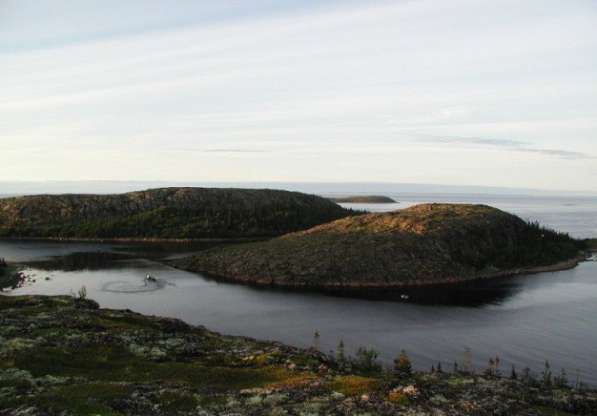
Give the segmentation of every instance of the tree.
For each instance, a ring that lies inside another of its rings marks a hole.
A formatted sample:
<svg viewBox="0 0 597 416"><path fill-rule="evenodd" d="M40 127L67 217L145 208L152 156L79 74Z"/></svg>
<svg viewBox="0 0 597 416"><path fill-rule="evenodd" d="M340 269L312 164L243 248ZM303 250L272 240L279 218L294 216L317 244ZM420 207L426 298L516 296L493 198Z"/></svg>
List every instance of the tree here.
<svg viewBox="0 0 597 416"><path fill-rule="evenodd" d="M320 348L320 335L319 331L316 330L314 333L313 340L313 348L317 350L321 349Z"/></svg>
<svg viewBox="0 0 597 416"><path fill-rule="evenodd" d="M513 380L519 379L514 365L512 365L510 378Z"/></svg>
<svg viewBox="0 0 597 416"><path fill-rule="evenodd" d="M402 377L408 377L412 375L412 365L410 360L408 356L405 351L406 350L401 350L399 355L394 361L394 372L397 376Z"/></svg>
<svg viewBox="0 0 597 416"><path fill-rule="evenodd" d="M569 384L567 374L564 368L562 368L559 376L554 377L554 385L559 388L563 388L568 386Z"/></svg>
<svg viewBox="0 0 597 416"><path fill-rule="evenodd" d="M373 349L361 348L357 349L356 358L353 362L354 367L364 372L376 372L381 371L381 366L377 360L380 353Z"/></svg>
<svg viewBox="0 0 597 416"><path fill-rule="evenodd" d="M344 341L341 339L339 342L336 353L336 360L341 368L342 367L346 364L346 358Z"/></svg>
<svg viewBox="0 0 597 416"><path fill-rule="evenodd" d="M549 361L546 360L545 363L544 369L542 373L542 381L544 386L547 387L551 387L552 385L552 374L551 367Z"/></svg>
<svg viewBox="0 0 597 416"><path fill-rule="evenodd" d="M464 352L463 357L463 371L467 373L471 373L473 372L472 359L472 354L470 348L467 347Z"/></svg>

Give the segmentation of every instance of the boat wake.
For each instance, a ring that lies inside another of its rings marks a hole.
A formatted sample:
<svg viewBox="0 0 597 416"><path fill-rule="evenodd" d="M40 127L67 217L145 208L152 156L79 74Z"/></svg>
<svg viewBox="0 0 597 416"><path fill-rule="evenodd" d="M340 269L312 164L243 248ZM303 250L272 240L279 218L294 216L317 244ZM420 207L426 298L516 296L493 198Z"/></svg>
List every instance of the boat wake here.
<svg viewBox="0 0 597 416"><path fill-rule="evenodd" d="M163 289L167 286L170 285L174 286L174 284L161 279L156 279L151 281L144 280L138 284L135 284L131 282L119 281L108 282L102 286L102 291L106 292L117 293L135 293L152 292Z"/></svg>

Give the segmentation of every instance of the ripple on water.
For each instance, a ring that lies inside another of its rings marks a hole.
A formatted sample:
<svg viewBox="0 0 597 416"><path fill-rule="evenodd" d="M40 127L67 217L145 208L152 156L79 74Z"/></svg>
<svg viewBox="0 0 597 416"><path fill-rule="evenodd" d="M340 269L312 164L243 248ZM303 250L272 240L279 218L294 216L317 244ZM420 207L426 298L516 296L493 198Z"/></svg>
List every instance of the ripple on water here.
<svg viewBox="0 0 597 416"><path fill-rule="evenodd" d="M122 281L116 281L108 282L103 285L101 290L105 292L116 293L135 293L152 292L163 289L168 285L175 286L173 283L170 283L162 279L157 279L154 281L145 281L135 284L130 282Z"/></svg>

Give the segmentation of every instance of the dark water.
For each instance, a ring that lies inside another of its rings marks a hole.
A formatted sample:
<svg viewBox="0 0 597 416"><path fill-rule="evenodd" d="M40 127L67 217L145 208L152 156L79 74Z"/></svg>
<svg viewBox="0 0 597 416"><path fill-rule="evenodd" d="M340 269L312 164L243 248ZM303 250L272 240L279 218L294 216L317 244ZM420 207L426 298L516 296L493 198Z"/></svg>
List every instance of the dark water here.
<svg viewBox="0 0 597 416"><path fill-rule="evenodd" d="M484 369L489 356L500 355L505 373L513 363L520 369L528 365L536 372L540 372L546 359L556 371L564 367L572 379L578 371L583 381L597 385L597 261L584 262L572 270L513 278L433 291L420 299L413 297L407 301L382 301L254 288L215 281L163 265L159 260L185 254L205 247L161 245L127 245L0 241L0 257L28 265L28 273L36 280L12 293L67 294L85 286L89 295L105 307L128 308L144 313L176 317L225 333L277 340L299 346L312 346L314 331L321 333L319 345L324 352L335 348L341 338L352 352L360 346L372 347L381 352L382 359L387 363L402 349L406 349L418 368L427 368L441 360L445 369L462 359L464 349L471 348L476 369ZM522 215L528 214L530 219L550 219L549 225L578 236L596 237L597 203L561 202L537 204L532 199L520 201L504 200L492 203ZM157 282L143 282L147 272L157 278Z"/></svg>

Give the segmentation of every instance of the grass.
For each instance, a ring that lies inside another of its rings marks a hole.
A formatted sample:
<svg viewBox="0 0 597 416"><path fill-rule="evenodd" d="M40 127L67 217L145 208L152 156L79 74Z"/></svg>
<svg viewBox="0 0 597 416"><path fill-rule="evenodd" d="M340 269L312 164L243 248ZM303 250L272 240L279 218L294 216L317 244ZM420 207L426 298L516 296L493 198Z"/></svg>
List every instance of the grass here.
<svg viewBox="0 0 597 416"><path fill-rule="evenodd" d="M345 376L337 376L331 382L326 385L330 390L338 392L348 396L355 396L364 394L372 391L379 387L379 380L374 378L352 375Z"/></svg>
<svg viewBox="0 0 597 416"><path fill-rule="evenodd" d="M282 369L270 366L251 368L216 366L210 366L201 361L183 362L156 362L134 355L123 347L115 345L94 345L73 349L40 347L14 357L14 366L20 369L29 371L34 377L40 377L48 374L66 377L83 377L90 380L138 383L158 383L166 385L184 384L194 388L221 391L258 387L276 383L295 382L294 375Z"/></svg>

